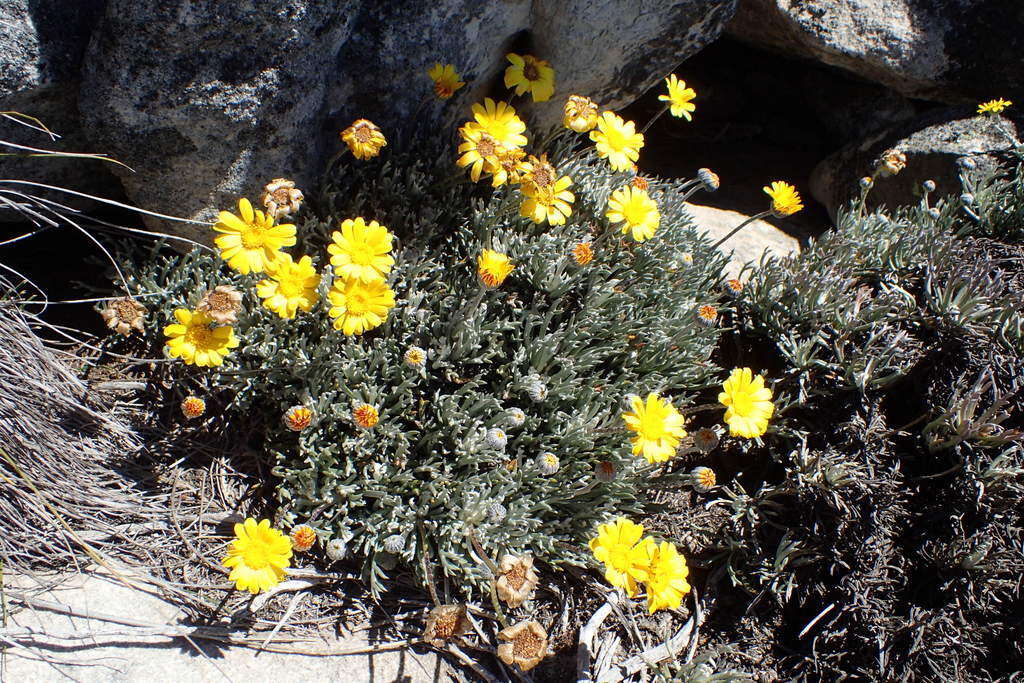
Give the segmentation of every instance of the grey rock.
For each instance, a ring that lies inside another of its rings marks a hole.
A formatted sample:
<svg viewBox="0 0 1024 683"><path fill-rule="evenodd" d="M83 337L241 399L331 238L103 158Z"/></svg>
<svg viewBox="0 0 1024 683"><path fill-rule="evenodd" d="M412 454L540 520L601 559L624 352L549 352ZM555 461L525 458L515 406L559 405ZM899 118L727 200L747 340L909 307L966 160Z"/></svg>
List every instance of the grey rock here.
<svg viewBox="0 0 1024 683"><path fill-rule="evenodd" d="M82 59L92 31L100 16L106 0L4 0L0 5L0 111L13 111L33 116L59 137L55 138L9 120L0 120L0 140L19 145L62 152L91 152L79 123L78 102L79 75ZM108 195L119 190L119 184L105 162L33 157L5 157L0 160L1 177L48 184L90 194ZM91 204L72 195L37 189L19 188L79 209ZM0 211L0 220L17 220L19 216L10 211Z"/></svg>
<svg viewBox="0 0 1024 683"><path fill-rule="evenodd" d="M417 124L433 134L450 134L452 123L469 116L469 105L487 96L507 97L501 81L507 52L531 53L550 61L556 70L556 94L549 102L530 107L516 100L539 124L559 121L565 96L572 93L588 94L611 108L629 103L679 63L719 35L738 0L638 0L503 1L449 0L439 3L384 3L359 0L320 4L303 0L201 3L111 0L86 58L81 95L83 117L96 142L137 171L122 175L128 196L145 209L201 221L211 221L218 209L231 208L240 196L256 199L263 184L276 177L290 177L309 190L326 158L340 147L337 133L357 118L368 118L380 125L393 144ZM425 72L436 61L454 64L468 85L447 102L436 101ZM164 224L157 227L208 241L212 233L203 225Z"/></svg>
<svg viewBox="0 0 1024 683"><path fill-rule="evenodd" d="M781 258L796 255L800 250L799 241L765 220L755 220L730 238L718 248L730 258L724 270L724 274L730 278L738 277L744 264L750 262L757 263L764 254ZM687 209L694 220L698 230L706 233L708 238L716 242L727 235L750 217L741 213L703 205L687 204Z"/></svg>
<svg viewBox="0 0 1024 683"><path fill-rule="evenodd" d="M919 199L923 182L930 179L936 183L935 198L960 194L957 159L964 156L971 157L981 173L998 168L1000 157L1013 146L1006 133L1020 137L1020 124L1008 118L971 115L972 109L963 106L930 112L900 125L891 127L843 148L819 163L812 173L810 183L812 195L827 208L832 216L850 199L859 194L858 179L872 175L875 160L887 149L895 149L906 154L906 168L896 176L878 177L868 195L868 206L896 206L916 203Z"/></svg>
<svg viewBox="0 0 1024 683"><path fill-rule="evenodd" d="M1024 90L1024 72L1020 68L1019 56L1024 46L1024 4L1016 0L847 0L843 2L808 2L804 0L745 0L727 30L734 37L753 44L824 62L886 85L907 96L953 103L990 99L1001 95L1016 100Z"/></svg>

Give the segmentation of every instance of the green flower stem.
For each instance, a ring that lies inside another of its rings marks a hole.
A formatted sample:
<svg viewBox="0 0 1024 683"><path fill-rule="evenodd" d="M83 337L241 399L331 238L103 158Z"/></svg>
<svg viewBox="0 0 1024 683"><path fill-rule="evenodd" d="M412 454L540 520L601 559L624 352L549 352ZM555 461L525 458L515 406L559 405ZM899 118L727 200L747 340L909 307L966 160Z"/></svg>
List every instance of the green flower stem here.
<svg viewBox="0 0 1024 683"><path fill-rule="evenodd" d="M714 244L711 248L713 250L717 248L722 244L749 224L757 220L762 219L772 214L772 210L766 210L749 218L731 231L724 237Z"/></svg>
<svg viewBox="0 0 1024 683"><path fill-rule="evenodd" d="M640 132L641 135L645 133L657 120L669 110L671 103L667 103L665 106L652 117Z"/></svg>

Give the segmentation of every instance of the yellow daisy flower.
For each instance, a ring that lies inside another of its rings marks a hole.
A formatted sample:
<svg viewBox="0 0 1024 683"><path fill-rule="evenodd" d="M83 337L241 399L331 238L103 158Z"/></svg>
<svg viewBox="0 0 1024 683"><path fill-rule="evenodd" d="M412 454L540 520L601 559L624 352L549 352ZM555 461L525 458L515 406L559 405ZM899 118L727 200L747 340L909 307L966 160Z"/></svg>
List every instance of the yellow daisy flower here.
<svg viewBox="0 0 1024 683"><path fill-rule="evenodd" d="M484 249L478 258L478 277L485 286L492 289L500 286L515 267L507 255L488 249Z"/></svg>
<svg viewBox="0 0 1024 683"><path fill-rule="evenodd" d="M292 540L277 529L271 528L269 520L264 519L258 522L252 518L247 518L244 523L234 524L235 538L232 542L227 555L222 562L225 567L231 569L229 580L234 581L238 590L246 590L253 594L267 590L276 585L283 579L292 555Z"/></svg>
<svg viewBox="0 0 1024 683"><path fill-rule="evenodd" d="M521 182L521 177L524 170L524 161L525 153L519 148L507 148L501 147L497 156L498 165L492 171L492 187L498 187L504 184L515 184Z"/></svg>
<svg viewBox="0 0 1024 683"><path fill-rule="evenodd" d="M737 368L732 371L729 378L723 383L723 391L719 394L718 401L728 408L723 419L729 427L731 435L747 438L755 438L764 434L767 430L769 420L774 412L771 390L765 386L764 378L759 375L754 376L749 368Z"/></svg>
<svg viewBox="0 0 1024 683"><path fill-rule="evenodd" d="M598 106L594 101L587 97L576 95L570 95L564 107L563 125L568 128L578 133L588 132L596 126L598 121Z"/></svg>
<svg viewBox="0 0 1024 683"><path fill-rule="evenodd" d="M384 279L390 271L395 262L391 254L393 236L386 227L375 221L366 222L362 217L342 221L340 232L334 231L331 236L333 241L328 247L335 273L344 278L355 278L365 282Z"/></svg>
<svg viewBox="0 0 1024 683"><path fill-rule="evenodd" d="M294 262L289 254L282 253L276 262L269 267L267 272L270 277L259 282L256 287L257 294L264 300L263 305L284 319L294 319L298 310L309 311L319 299L317 289L320 282L320 277L313 265L309 256L303 256L298 262Z"/></svg>
<svg viewBox="0 0 1024 683"><path fill-rule="evenodd" d="M597 123L597 130L590 131L590 139L596 143L596 150L600 158L607 158L612 169L618 171L625 171L630 169L639 156L639 150L644 146L644 137L642 133L636 132L635 124L631 121L625 121L613 112L607 111L602 114Z"/></svg>
<svg viewBox="0 0 1024 683"><path fill-rule="evenodd" d="M609 199L606 216L612 224L622 223L621 229L623 233L631 232L633 238L638 242L642 242L654 236L660 224L660 213L656 203L646 191L630 186L624 186L613 193Z"/></svg>
<svg viewBox="0 0 1024 683"><path fill-rule="evenodd" d="M687 88L685 82L678 79L673 73L665 79L668 95L659 95L658 100L670 103L669 104L671 115L675 117L683 117L688 121L692 120L691 112L695 111L695 105L690 101L696 97L695 91L691 88Z"/></svg>
<svg viewBox="0 0 1024 683"><path fill-rule="evenodd" d="M525 123L518 117L514 108L506 102L496 102L490 98L485 98L484 104L477 103L472 106L474 121L468 122L465 127L481 129L492 137L505 148L522 147L527 144L527 139L523 134L526 129Z"/></svg>
<svg viewBox="0 0 1024 683"><path fill-rule="evenodd" d="M272 217L259 210L254 210L248 199L242 198L238 202L239 216L227 211L221 211L213 229L222 235L215 238L214 242L221 250L220 254L230 267L243 274L263 272L277 257L280 249L292 246L296 243L295 226L291 224L274 225Z"/></svg>
<svg viewBox="0 0 1024 683"><path fill-rule="evenodd" d="M765 186L762 190L772 198L772 210L774 214L780 217L785 217L794 214L802 209L803 205L801 199L794 186L782 181L776 181L771 183L771 187Z"/></svg>
<svg viewBox="0 0 1024 683"><path fill-rule="evenodd" d="M641 540L645 527L620 516L612 523L599 525L597 537L590 540L589 547L595 558L605 565L605 578L611 586L623 588L629 597L635 597L638 592L637 583L648 580L653 541L650 537Z"/></svg>
<svg viewBox="0 0 1024 683"><path fill-rule="evenodd" d="M687 580L688 568L684 557L679 554L674 544L661 541L660 545L650 544L649 548L652 552L649 564L649 574L645 587L650 615L664 608L679 609L683 597L692 589Z"/></svg>
<svg viewBox="0 0 1024 683"><path fill-rule="evenodd" d="M983 103L979 104L977 112L979 114L999 114L1014 103L1011 101L999 98Z"/></svg>
<svg viewBox="0 0 1024 683"><path fill-rule="evenodd" d="M370 121L365 119L358 119L352 123L350 127L341 132L340 137L348 146L353 155L359 160L367 160L378 155L387 142L380 128Z"/></svg>
<svg viewBox="0 0 1024 683"><path fill-rule="evenodd" d="M683 417L668 399L663 399L653 392L648 395L646 403L638 396L633 396L630 400L631 412L627 412L622 415L627 427L637 434L632 440L632 451L634 455L643 455L649 463L663 462L673 457L681 439L686 436Z"/></svg>
<svg viewBox="0 0 1024 683"><path fill-rule="evenodd" d="M521 216L529 218L536 224L546 221L551 225L563 225L571 214L571 205L576 197L568 189L572 184L572 179L564 175L548 188L542 188L534 183L524 182L521 188L524 199L521 205L520 212Z"/></svg>
<svg viewBox="0 0 1024 683"><path fill-rule="evenodd" d="M231 326L217 326L214 320L207 313L200 313L181 308L174 311L174 316L177 322L166 326L163 331L167 339L166 344L167 354L172 357L181 358L185 363L205 367L220 366L230 350L237 347L240 343Z"/></svg>
<svg viewBox="0 0 1024 683"><path fill-rule="evenodd" d="M543 102L549 100L553 94L555 87L554 83L555 73L553 69L547 61L538 59L530 55L521 55L510 53L505 56L511 64L504 73L504 81L506 88L514 89L516 95L521 95L529 91L534 102Z"/></svg>
<svg viewBox="0 0 1024 683"><path fill-rule="evenodd" d="M433 65L428 71L428 75L434 83L435 94L441 99L447 99L453 96L454 92L466 85L461 80L453 65L449 64L443 65L438 62Z"/></svg>
<svg viewBox="0 0 1024 683"><path fill-rule="evenodd" d="M460 167L469 167L471 179L475 182L479 181L482 173L494 173L501 168L500 155L504 154L505 148L491 135L482 128L469 124L459 129L459 133L464 142L459 145L458 152L462 155L455 163Z"/></svg>
<svg viewBox="0 0 1024 683"><path fill-rule="evenodd" d="M358 335L375 328L384 323L388 315L389 310L395 306L394 294L383 279L365 282L355 278L336 280L328 294L328 299L332 305L329 311L329 316L334 319L333 326L347 335Z"/></svg>

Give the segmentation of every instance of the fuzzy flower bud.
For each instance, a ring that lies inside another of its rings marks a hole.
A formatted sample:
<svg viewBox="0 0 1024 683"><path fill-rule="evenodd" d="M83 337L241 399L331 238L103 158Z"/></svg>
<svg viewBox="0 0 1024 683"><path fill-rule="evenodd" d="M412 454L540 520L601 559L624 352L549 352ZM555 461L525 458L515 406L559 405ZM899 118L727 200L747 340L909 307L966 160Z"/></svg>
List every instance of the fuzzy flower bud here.
<svg viewBox="0 0 1024 683"><path fill-rule="evenodd" d="M692 436L694 447L703 453L707 453L713 450L719 443L720 438L718 434L714 429L708 428L701 428L693 433Z"/></svg>
<svg viewBox="0 0 1024 683"><path fill-rule="evenodd" d="M506 421L508 425L514 428L520 427L525 423L526 415L524 411L516 406L506 411Z"/></svg>
<svg viewBox="0 0 1024 683"><path fill-rule="evenodd" d="M967 157L961 157L957 159L957 164L962 168L966 170L974 170L977 165L974 159Z"/></svg>
<svg viewBox="0 0 1024 683"><path fill-rule="evenodd" d="M398 554L405 548L405 539L400 534L396 534L389 536L384 540L383 547L386 552L393 554Z"/></svg>
<svg viewBox="0 0 1024 683"><path fill-rule="evenodd" d="M554 453L548 452L540 454L537 458L537 465L542 474L549 475L553 475L558 471L560 463L559 458Z"/></svg>
<svg viewBox="0 0 1024 683"><path fill-rule="evenodd" d="M488 446L493 449L502 450L507 446L507 436L505 432L498 428L492 428L487 430L485 440Z"/></svg>
<svg viewBox="0 0 1024 683"><path fill-rule="evenodd" d="M420 368L424 367L427 359L427 352L419 346L411 346L405 352L403 360L406 365L413 368Z"/></svg>
<svg viewBox="0 0 1024 683"><path fill-rule="evenodd" d="M974 195L970 193L963 193L960 197L960 199L963 204L968 206L974 203Z"/></svg>
<svg viewBox="0 0 1024 683"><path fill-rule="evenodd" d="M537 375L532 375L527 378L526 385L526 391L531 400L538 403L545 401L548 395L548 389L542 379Z"/></svg>
<svg viewBox="0 0 1024 683"><path fill-rule="evenodd" d="M928 215L933 219L938 220L941 216L941 211L937 208L933 207L928 210Z"/></svg>
<svg viewBox="0 0 1024 683"><path fill-rule="evenodd" d="M327 542L325 549L327 557L332 561L341 561L347 556L347 545L343 539L335 538Z"/></svg>
<svg viewBox="0 0 1024 683"><path fill-rule="evenodd" d="M715 192L720 186L720 180L718 175L708 168L700 168L697 175L705 190L709 192Z"/></svg>
<svg viewBox="0 0 1024 683"><path fill-rule="evenodd" d="M872 178L866 176L859 179L859 185L862 190L868 190L873 186L874 182Z"/></svg>
<svg viewBox="0 0 1024 683"><path fill-rule="evenodd" d="M693 469L690 474L692 485L695 491L699 493L708 493L716 484L716 476L713 470L707 467L700 466Z"/></svg>
<svg viewBox="0 0 1024 683"><path fill-rule="evenodd" d="M487 509L488 518L491 523L497 524L503 521L507 515L507 509L501 502L492 502Z"/></svg>
<svg viewBox="0 0 1024 683"><path fill-rule="evenodd" d="M922 183L922 187L925 193L929 193L934 192L936 188L936 183L932 180L926 180Z"/></svg>

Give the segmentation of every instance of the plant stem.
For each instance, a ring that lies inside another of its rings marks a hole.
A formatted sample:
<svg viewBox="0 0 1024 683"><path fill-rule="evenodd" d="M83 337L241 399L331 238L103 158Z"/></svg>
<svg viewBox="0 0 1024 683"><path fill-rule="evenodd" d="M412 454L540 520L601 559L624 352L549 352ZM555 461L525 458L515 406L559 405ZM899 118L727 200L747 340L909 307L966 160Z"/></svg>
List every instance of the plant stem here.
<svg viewBox="0 0 1024 683"><path fill-rule="evenodd" d="M653 124L656 121L666 112L669 110L671 103L667 103L665 106L652 117L640 132L642 136Z"/></svg>
<svg viewBox="0 0 1024 683"><path fill-rule="evenodd" d="M714 250L750 223L768 216L773 212L767 210L750 217L731 231L712 246L712 250Z"/></svg>

